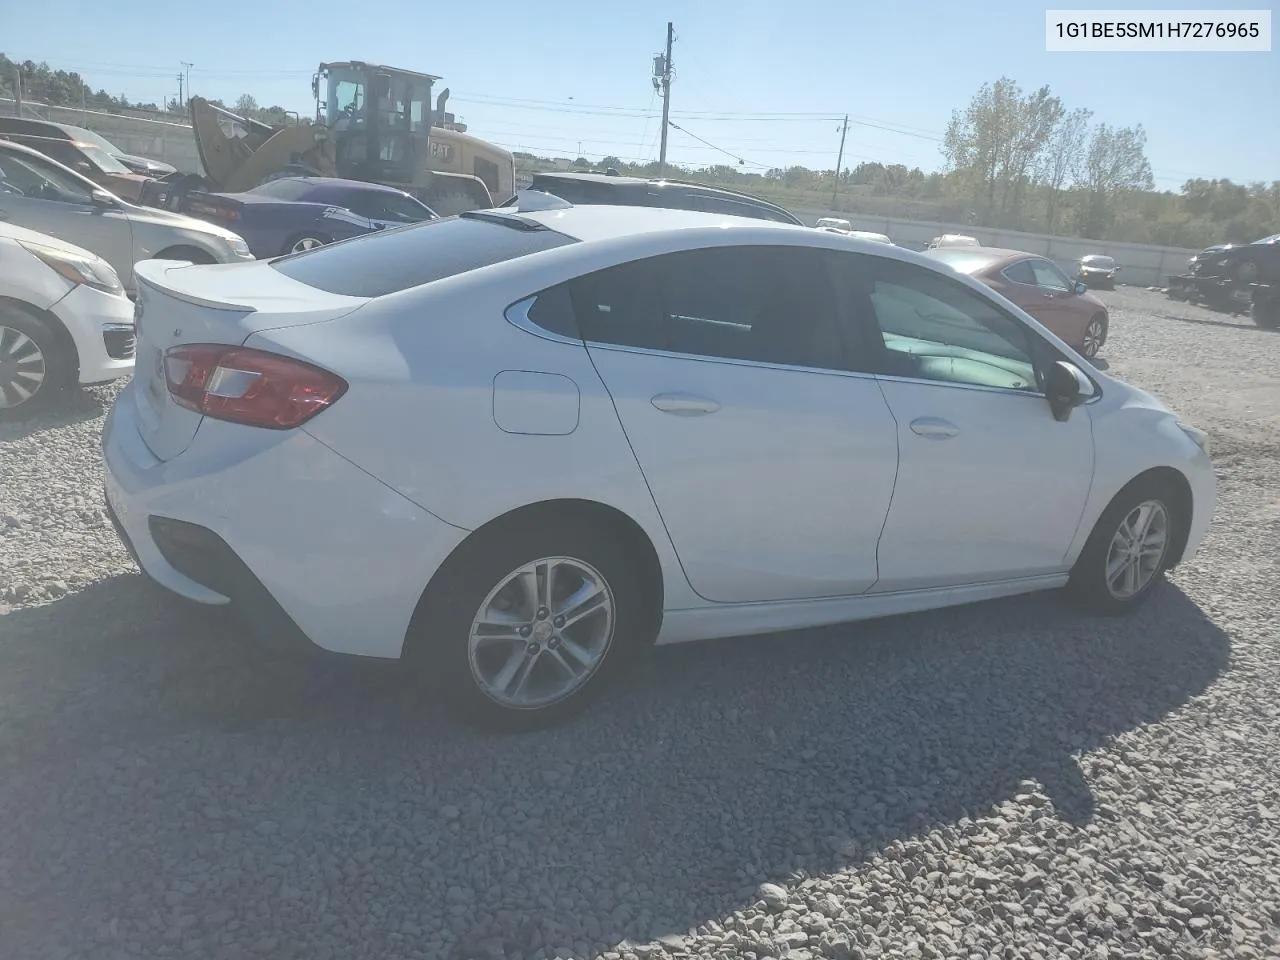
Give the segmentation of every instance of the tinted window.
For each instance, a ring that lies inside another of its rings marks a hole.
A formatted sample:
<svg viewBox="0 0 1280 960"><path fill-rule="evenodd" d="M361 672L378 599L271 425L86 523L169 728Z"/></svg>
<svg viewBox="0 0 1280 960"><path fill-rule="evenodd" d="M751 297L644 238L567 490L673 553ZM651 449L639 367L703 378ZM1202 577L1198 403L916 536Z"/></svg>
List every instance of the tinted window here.
<svg viewBox="0 0 1280 960"><path fill-rule="evenodd" d="M522 229L477 218L455 217L396 228L274 260L272 267L292 279L334 294L362 297L382 296L497 263L575 242L572 238L548 229Z"/></svg>
<svg viewBox="0 0 1280 960"><path fill-rule="evenodd" d="M572 204L601 204L634 205L643 194L633 189L622 188L622 185L607 184L589 180L542 178L535 177L530 188L552 194Z"/></svg>
<svg viewBox="0 0 1280 960"><path fill-rule="evenodd" d="M722 214L780 222L795 223L794 218L766 206L730 197L724 197L712 194L688 193L676 193L668 189L659 189L652 194L659 205L682 209Z"/></svg>
<svg viewBox="0 0 1280 960"><path fill-rule="evenodd" d="M51 163L35 157L0 151L0 181L4 184L6 192L19 192L28 198L67 202L83 203L89 201L91 190L80 181L73 178Z"/></svg>
<svg viewBox="0 0 1280 960"><path fill-rule="evenodd" d="M712 357L835 369L845 368L838 316L824 261L818 252L795 247L723 247L671 254L629 263L577 279L569 285L581 334L590 341Z"/></svg>
<svg viewBox="0 0 1280 960"><path fill-rule="evenodd" d="M1073 285L1057 267L1048 261L1040 259L1028 261L1035 278L1036 285L1042 288L1057 292L1067 292L1073 290Z"/></svg>
<svg viewBox="0 0 1280 960"><path fill-rule="evenodd" d="M1029 261L1021 260L1007 267L1003 272L1004 276L1011 281L1028 285L1036 285L1037 279Z"/></svg>
<svg viewBox="0 0 1280 960"><path fill-rule="evenodd" d="M926 268L881 258L866 258L872 306L885 346L885 372L897 376L1029 391L1037 390L1034 362L1031 358L1032 340L1024 327L981 296L959 283Z"/></svg>
<svg viewBox="0 0 1280 960"><path fill-rule="evenodd" d="M415 223L434 218L432 211L416 200L396 193L379 191L353 191L332 199L358 214L376 220L403 223Z"/></svg>
<svg viewBox="0 0 1280 960"><path fill-rule="evenodd" d="M269 181L252 188L246 192L283 200L294 201L305 199L308 194L315 190L315 186L307 181L287 178Z"/></svg>

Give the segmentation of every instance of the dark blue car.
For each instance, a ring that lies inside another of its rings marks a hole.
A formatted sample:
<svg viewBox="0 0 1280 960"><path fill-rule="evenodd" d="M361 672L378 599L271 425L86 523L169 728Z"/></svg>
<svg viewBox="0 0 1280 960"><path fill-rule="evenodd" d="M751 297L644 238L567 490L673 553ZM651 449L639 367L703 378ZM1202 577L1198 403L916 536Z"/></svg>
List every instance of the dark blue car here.
<svg viewBox="0 0 1280 960"><path fill-rule="evenodd" d="M189 193L182 202L180 211L231 229L245 239L256 258L263 259L307 249L396 226L437 218L432 210L404 191L378 184L334 178L308 177L286 177L272 180L241 193Z"/></svg>

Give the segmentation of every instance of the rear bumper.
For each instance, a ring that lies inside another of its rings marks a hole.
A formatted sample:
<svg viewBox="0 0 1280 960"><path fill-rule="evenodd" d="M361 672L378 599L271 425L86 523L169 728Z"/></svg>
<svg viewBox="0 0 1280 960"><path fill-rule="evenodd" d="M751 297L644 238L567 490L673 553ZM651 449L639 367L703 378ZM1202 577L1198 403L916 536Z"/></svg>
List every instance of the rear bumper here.
<svg viewBox="0 0 1280 960"><path fill-rule="evenodd" d="M248 428L205 419L187 451L167 462L156 459L139 433L132 384L119 394L103 429L107 506L121 537L146 575L165 588L198 603L235 606L276 648L293 649L311 644L330 652L386 658L399 658L412 613L432 574L467 533L422 510L301 431L280 432Z"/></svg>

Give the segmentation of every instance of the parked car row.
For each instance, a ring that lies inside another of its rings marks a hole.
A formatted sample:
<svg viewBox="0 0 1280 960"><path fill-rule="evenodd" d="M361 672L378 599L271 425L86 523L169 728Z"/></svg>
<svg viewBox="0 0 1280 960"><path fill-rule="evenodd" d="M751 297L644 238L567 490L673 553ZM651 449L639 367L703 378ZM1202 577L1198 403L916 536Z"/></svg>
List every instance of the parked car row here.
<svg viewBox="0 0 1280 960"><path fill-rule="evenodd" d="M1186 273L1169 278L1167 290L1169 297L1180 300L1194 300L1214 308L1238 312L1248 310L1256 325L1265 329L1280 329L1280 234L1274 234L1247 244L1215 244L1188 259Z"/></svg>
<svg viewBox="0 0 1280 960"><path fill-rule="evenodd" d="M1212 518L1215 480L1205 437L1144 392L1112 379L1079 356L1084 331L1068 343L998 290L1048 283L1059 300L1086 297L1031 255L976 247L917 252L775 220L632 205L578 203L533 189L502 210L474 211L230 268L148 261L138 265L138 366L103 428L108 514L145 575L190 601L239 607L270 643L408 661L425 687L474 720L503 728L542 725L584 706L649 645L788 630L1062 587L1092 611L1123 613L1148 600L1165 570L1194 555Z"/></svg>

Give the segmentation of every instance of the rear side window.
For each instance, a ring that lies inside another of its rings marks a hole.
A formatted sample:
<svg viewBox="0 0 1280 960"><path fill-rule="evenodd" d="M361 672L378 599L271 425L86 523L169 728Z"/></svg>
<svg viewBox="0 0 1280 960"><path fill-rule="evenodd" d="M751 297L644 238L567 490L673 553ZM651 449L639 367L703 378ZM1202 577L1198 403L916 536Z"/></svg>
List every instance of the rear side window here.
<svg viewBox="0 0 1280 960"><path fill-rule="evenodd" d="M577 242L572 238L547 228L529 229L463 216L424 222L377 233L271 261L274 269L295 280L333 294L360 297L382 296L505 261Z"/></svg>

